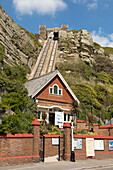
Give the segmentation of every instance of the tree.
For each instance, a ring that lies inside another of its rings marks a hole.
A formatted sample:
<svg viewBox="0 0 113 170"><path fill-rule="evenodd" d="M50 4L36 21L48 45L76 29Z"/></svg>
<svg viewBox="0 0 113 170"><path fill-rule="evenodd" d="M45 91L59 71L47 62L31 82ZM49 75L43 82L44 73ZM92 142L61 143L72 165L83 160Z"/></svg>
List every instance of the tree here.
<svg viewBox="0 0 113 170"><path fill-rule="evenodd" d="M0 71L0 96L1 98L0 107L2 110L6 110L4 114L6 114L7 109L14 113L14 115L10 115L10 114L7 115L3 115L3 118L2 125L0 125L0 132L3 133L31 133L32 131L31 123L33 119L33 116L36 115L37 106L34 100L28 96L28 92L26 88L24 87L24 83L26 80L26 75L27 71L25 67L21 65L17 65L13 67L8 67L10 66L5 65L3 71Z"/></svg>
<svg viewBox="0 0 113 170"><path fill-rule="evenodd" d="M47 114L44 112L42 112L42 115L43 123L45 126L46 122Z"/></svg>
<svg viewBox="0 0 113 170"><path fill-rule="evenodd" d="M72 109L73 113L77 115L78 119L79 118L81 111L80 105L78 105L77 101L74 100L72 103Z"/></svg>
<svg viewBox="0 0 113 170"><path fill-rule="evenodd" d="M18 113L18 114L13 115L3 116L2 124L0 126L0 133L13 133L11 134L20 133L32 133L33 131L31 123L32 123L33 119L33 114Z"/></svg>

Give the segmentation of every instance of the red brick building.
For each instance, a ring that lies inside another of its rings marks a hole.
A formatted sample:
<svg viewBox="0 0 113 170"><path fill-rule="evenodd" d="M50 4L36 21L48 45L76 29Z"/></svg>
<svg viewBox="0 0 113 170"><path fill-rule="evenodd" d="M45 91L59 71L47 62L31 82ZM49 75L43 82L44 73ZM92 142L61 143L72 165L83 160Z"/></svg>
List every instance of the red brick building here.
<svg viewBox="0 0 113 170"><path fill-rule="evenodd" d="M72 106L71 105L74 100L79 104L79 101L75 95L72 91L67 83L64 79L60 72L57 70L54 71L49 73L40 77L39 77L32 79L25 83L25 86L28 90L28 95L35 99L35 100L37 104L38 116L38 118L41 122L42 118L42 114L45 113L46 113L47 117L46 118L46 122L54 125L55 123L55 112L63 112L64 116L64 122L70 121L69 117L70 111Z"/></svg>

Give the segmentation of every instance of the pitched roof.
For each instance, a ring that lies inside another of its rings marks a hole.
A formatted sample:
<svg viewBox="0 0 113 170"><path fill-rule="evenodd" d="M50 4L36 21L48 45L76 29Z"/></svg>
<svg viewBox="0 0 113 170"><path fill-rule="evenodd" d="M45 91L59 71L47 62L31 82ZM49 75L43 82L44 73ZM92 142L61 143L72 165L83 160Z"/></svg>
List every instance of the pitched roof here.
<svg viewBox="0 0 113 170"><path fill-rule="evenodd" d="M28 81L24 84L28 91L28 96L31 96L33 98L49 83L54 77L58 76L64 84L69 92L72 96L74 99L75 100L79 103L77 104L81 103L79 101L69 86L61 74L58 70L56 70L54 71L39 77L32 79Z"/></svg>

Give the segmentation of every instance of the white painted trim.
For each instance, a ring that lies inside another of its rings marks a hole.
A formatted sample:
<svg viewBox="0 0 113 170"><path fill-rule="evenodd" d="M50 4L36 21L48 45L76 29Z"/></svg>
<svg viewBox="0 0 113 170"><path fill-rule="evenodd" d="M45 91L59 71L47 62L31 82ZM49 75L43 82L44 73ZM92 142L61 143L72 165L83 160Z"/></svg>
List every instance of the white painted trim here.
<svg viewBox="0 0 113 170"><path fill-rule="evenodd" d="M48 107L50 106L45 106L37 105L38 108L46 108L47 109L58 108L65 111L70 111L70 109L66 109L59 106L55 105Z"/></svg>
<svg viewBox="0 0 113 170"><path fill-rule="evenodd" d="M58 73L57 73L60 78L63 82L70 93L73 97L78 103L79 105L80 103L80 102L75 95L67 83L59 71Z"/></svg>
<svg viewBox="0 0 113 170"><path fill-rule="evenodd" d="M46 84L41 87L40 90L34 92L34 94L32 94L32 98L36 96L35 95L45 87L57 74L65 85L68 90L75 100L75 101L79 102L77 103L80 104L80 102L75 95L65 80L61 74L58 70L56 70L56 74L50 79L49 80Z"/></svg>
<svg viewBox="0 0 113 170"><path fill-rule="evenodd" d="M53 84L55 85L49 87L49 94L58 95L58 96L62 96L63 92L63 89L60 89L58 85L57 84ZM57 86L57 94L54 93L54 86ZM50 93L50 89L52 89L52 93ZM59 90L61 90L61 94L59 94Z"/></svg>

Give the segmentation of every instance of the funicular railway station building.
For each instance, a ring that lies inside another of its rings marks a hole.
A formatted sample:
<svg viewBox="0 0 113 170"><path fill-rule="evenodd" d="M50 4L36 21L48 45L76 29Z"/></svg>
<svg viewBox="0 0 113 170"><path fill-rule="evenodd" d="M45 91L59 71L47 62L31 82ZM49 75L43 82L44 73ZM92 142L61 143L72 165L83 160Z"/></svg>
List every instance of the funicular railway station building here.
<svg viewBox="0 0 113 170"><path fill-rule="evenodd" d="M54 71L39 77L32 79L25 83L25 86L28 90L28 95L30 96L35 100L37 104L38 116L38 120L41 121L42 119L42 114L45 113L47 114L46 122L51 124L54 125L55 125L55 115L56 111L58 113L62 112L64 117L64 123L66 120L66 122L70 121L69 115L72 107L72 103L75 99L79 105L79 101L75 95L72 91L67 83L64 79L60 72L57 70Z"/></svg>
<svg viewBox="0 0 113 170"><path fill-rule="evenodd" d="M61 74L58 70L55 70L55 65L57 54L58 40L63 33L67 31L68 31L68 25L62 25L61 28L46 28L46 25L43 26L39 26L39 33L41 37L45 40L44 43L43 48L38 57L35 65L32 71L28 81L25 84L25 86L28 90L28 95L33 98L36 102L37 104L38 120L42 122L42 115L45 114L46 116L46 122L51 124L53 125L57 125L56 120L56 116L58 120L58 114L61 119L62 116L62 126L64 122L70 122L70 118L69 115L71 112L72 106L72 102L75 101L79 104L79 101Z"/></svg>

